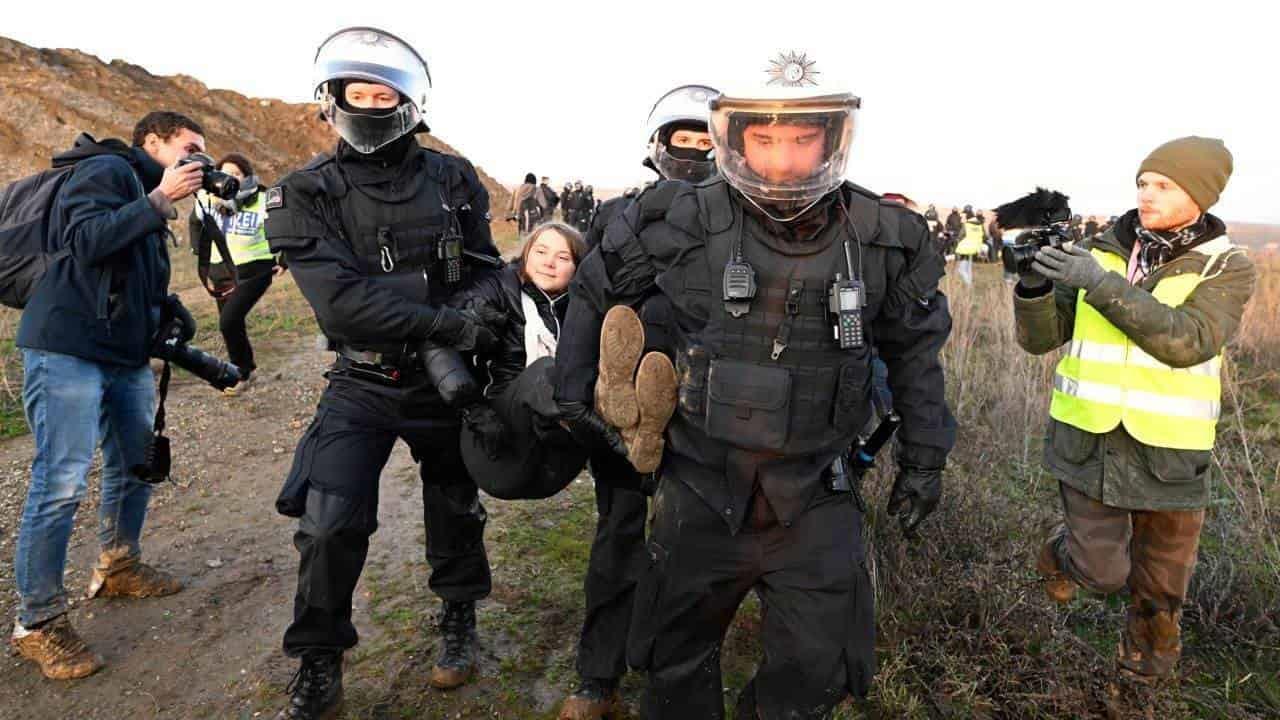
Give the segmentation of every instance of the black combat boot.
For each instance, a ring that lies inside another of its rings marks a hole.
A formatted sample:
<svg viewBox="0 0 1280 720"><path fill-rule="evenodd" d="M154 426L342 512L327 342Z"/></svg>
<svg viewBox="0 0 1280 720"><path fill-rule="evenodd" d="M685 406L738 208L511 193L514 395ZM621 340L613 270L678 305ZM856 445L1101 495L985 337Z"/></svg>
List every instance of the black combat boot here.
<svg viewBox="0 0 1280 720"><path fill-rule="evenodd" d="M431 673L430 685L436 689L447 690L459 687L470 678L475 668L478 643L474 602L456 602L444 601L439 626L443 642L443 649Z"/></svg>
<svg viewBox="0 0 1280 720"><path fill-rule="evenodd" d="M302 659L300 668L290 682L286 691L292 695L289 705L276 716L276 720L331 720L337 716L341 706L343 693L342 678L342 656L339 652L307 656Z"/></svg>
<svg viewBox="0 0 1280 720"><path fill-rule="evenodd" d="M621 699L619 691L619 680L615 678L604 679L594 678L583 678L579 686L565 701L558 716L558 720L598 720L612 717L621 711Z"/></svg>

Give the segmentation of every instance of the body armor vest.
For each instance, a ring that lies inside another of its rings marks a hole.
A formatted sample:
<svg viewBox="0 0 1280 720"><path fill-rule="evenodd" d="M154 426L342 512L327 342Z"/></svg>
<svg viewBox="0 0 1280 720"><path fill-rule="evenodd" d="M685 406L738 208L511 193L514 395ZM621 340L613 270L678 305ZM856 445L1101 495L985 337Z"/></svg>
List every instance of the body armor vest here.
<svg viewBox="0 0 1280 720"><path fill-rule="evenodd" d="M870 386L870 341L853 350L840 350L834 338L828 307L828 290L837 273L848 275L844 243L849 242L857 275L860 254L845 222L831 221L814 239L794 244L768 237L759 223L745 220L740 203L732 203L726 185L721 181L698 186L698 207L707 233L703 252L688 253L685 261L657 279L677 310L674 332L680 381L678 423L693 427L694 433L672 432L672 450L680 453L684 438L702 435L736 449L785 456L825 453L849 445L867 417ZM722 277L740 236L743 257L756 272L756 292L745 313L735 318L721 299Z"/></svg>

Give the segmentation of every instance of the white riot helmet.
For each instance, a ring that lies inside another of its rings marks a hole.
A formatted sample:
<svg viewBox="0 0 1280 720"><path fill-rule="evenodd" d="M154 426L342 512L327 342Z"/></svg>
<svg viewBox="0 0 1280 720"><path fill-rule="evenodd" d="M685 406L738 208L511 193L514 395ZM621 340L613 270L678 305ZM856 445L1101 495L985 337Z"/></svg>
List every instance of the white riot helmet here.
<svg viewBox="0 0 1280 720"><path fill-rule="evenodd" d="M646 141L649 145L648 165L665 178L699 182L715 173L715 161L710 151L701 151L689 148L674 148L670 143L672 133L679 130L695 130L699 132L708 132L708 102L720 93L713 88L702 85L685 85L671 90L655 103L646 122Z"/></svg>
<svg viewBox="0 0 1280 720"><path fill-rule="evenodd" d="M853 139L860 99L844 90L823 87L820 70L805 54L781 53L755 82L741 89L727 91L710 102L710 128L721 175L754 204L766 203L789 217L775 219L791 221L841 184ZM802 153L805 146L812 148L810 157ZM811 128L819 132L803 133L802 128ZM752 128L761 132L746 136Z"/></svg>
<svg viewBox="0 0 1280 720"><path fill-rule="evenodd" d="M426 127L422 119L431 87L431 80L427 64L410 45L388 32L370 27L352 27L337 31L319 45L313 64L313 83L316 99L321 105L321 112L347 143L360 153L371 153L405 135ZM343 80L383 84L399 92L401 100L396 108L388 110L364 110L347 107L341 91Z"/></svg>

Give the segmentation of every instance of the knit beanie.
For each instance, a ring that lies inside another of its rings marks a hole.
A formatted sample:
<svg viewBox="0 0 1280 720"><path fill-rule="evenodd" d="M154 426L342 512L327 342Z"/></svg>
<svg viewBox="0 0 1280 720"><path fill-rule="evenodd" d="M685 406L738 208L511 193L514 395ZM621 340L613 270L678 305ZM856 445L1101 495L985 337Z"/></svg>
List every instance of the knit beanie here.
<svg viewBox="0 0 1280 720"><path fill-rule="evenodd" d="M1203 213L1217 202L1233 170L1233 157L1221 139L1195 136L1188 136L1167 142L1153 150L1140 165L1138 176L1147 171L1156 172L1169 178L1190 195Z"/></svg>

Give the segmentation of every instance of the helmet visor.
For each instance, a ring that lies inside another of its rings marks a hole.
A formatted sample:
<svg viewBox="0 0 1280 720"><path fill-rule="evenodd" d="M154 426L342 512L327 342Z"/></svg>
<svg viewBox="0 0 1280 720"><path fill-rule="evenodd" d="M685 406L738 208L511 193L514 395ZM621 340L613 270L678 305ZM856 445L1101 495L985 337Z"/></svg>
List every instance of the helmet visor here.
<svg viewBox="0 0 1280 720"><path fill-rule="evenodd" d="M421 117L416 106L410 102L403 102L391 111L377 114L352 112L345 110L332 100L327 103L326 113L338 133L353 149L363 154L369 154L407 134L416 130L421 122Z"/></svg>
<svg viewBox="0 0 1280 720"><path fill-rule="evenodd" d="M858 98L846 94L791 100L748 100L720 97L711 103L710 129L720 171L731 185L752 198L785 207L811 203L837 187L843 180L855 131Z"/></svg>

